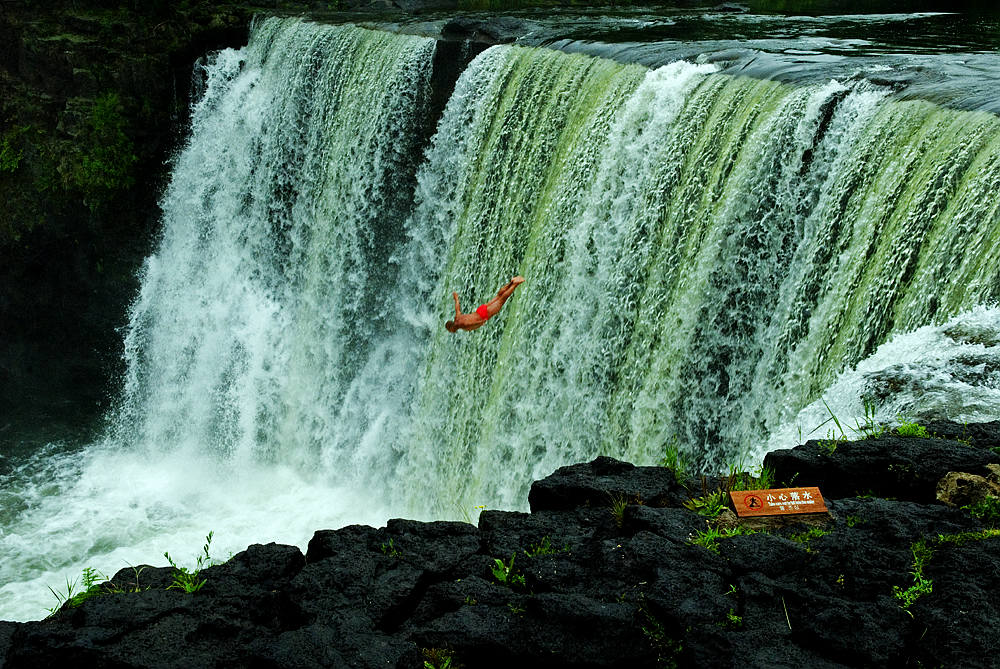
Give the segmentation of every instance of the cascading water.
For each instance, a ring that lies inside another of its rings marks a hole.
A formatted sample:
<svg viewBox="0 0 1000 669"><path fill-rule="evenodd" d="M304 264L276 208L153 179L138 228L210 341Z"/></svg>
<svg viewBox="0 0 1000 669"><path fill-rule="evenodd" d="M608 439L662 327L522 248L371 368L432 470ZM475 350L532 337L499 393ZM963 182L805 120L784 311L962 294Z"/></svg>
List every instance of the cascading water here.
<svg viewBox="0 0 1000 669"><path fill-rule="evenodd" d="M256 26L247 48L219 53L205 66L206 84L164 200L163 238L146 264L125 342L129 371L105 440L74 455L41 455L7 478L10 506L0 524L0 618L37 618L50 585L91 565L108 572L196 547L214 529L218 555L258 540L304 544L313 530L356 522L379 524L392 515L424 518L469 516L476 505L523 509L529 482L563 465L606 454L652 464L675 442L704 470L757 461L765 449L790 445L826 417L816 407L823 393L838 410L857 415L862 400L879 401L880 418L934 413L960 420L985 420L1000 413L1000 204L1000 121L990 113L953 111L920 101L902 102L866 83L799 86L717 74L712 66L677 62L655 70L543 49L500 46L484 51L462 74L420 161L430 106L433 39L272 18ZM527 278L499 315L474 333L444 331L456 290L469 311L517 273Z"/></svg>

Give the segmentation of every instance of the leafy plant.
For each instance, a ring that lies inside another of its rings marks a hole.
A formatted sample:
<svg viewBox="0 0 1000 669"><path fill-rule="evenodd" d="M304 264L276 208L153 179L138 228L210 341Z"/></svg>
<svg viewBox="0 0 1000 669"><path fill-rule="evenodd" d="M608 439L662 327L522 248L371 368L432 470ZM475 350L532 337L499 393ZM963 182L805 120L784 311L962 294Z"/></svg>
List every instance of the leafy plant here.
<svg viewBox="0 0 1000 669"><path fill-rule="evenodd" d="M381 544L381 552L386 555L390 557L397 558L403 554L394 546L394 541L391 537L388 542Z"/></svg>
<svg viewBox="0 0 1000 669"><path fill-rule="evenodd" d="M737 615L732 607L726 615L726 619L718 625L726 628L735 629L742 628L743 624L743 620L741 616Z"/></svg>
<svg viewBox="0 0 1000 669"><path fill-rule="evenodd" d="M494 563L491 570L495 579L500 583L509 587L517 586L522 588L526 585L524 575L517 571L514 567L515 554L512 555L508 563L503 560L498 558L494 559Z"/></svg>
<svg viewBox="0 0 1000 669"><path fill-rule="evenodd" d="M717 517L726 507L726 492L722 490L716 490L700 497L692 498L683 503L684 507L701 515L711 518Z"/></svg>
<svg viewBox="0 0 1000 669"><path fill-rule="evenodd" d="M450 650L442 648L425 648L421 650L425 659L423 665L424 669L458 669L458 664L453 665L454 656L454 652Z"/></svg>
<svg viewBox="0 0 1000 669"><path fill-rule="evenodd" d="M812 540L826 535L830 533L830 531L815 527L803 532L790 535L790 539L804 545L807 552L812 553L813 549L811 548L810 543Z"/></svg>
<svg viewBox="0 0 1000 669"><path fill-rule="evenodd" d="M184 567L178 566L169 555L168 552L164 552L164 556L173 568L172 583L167 589L179 589L189 593L198 592L205 584L208 579L199 579L200 572L205 568L213 564L209 551L214 532L210 531L206 537L206 542L203 546L202 554L197 557L195 568L190 570Z"/></svg>
<svg viewBox="0 0 1000 669"><path fill-rule="evenodd" d="M899 436L908 437L928 438L930 436L925 427L914 422L902 422L896 431Z"/></svg>
<svg viewBox="0 0 1000 669"><path fill-rule="evenodd" d="M877 408L874 402L865 400L864 405L864 415L863 419L854 418L854 427L847 427L863 439L877 439L884 435L887 427L877 422ZM832 455L838 445L850 440L840 420L832 410L824 398L823 403L828 413L829 417L814 429L814 432L832 421L834 428L830 428L827 433L827 439L819 441L819 446Z"/></svg>
<svg viewBox="0 0 1000 669"><path fill-rule="evenodd" d="M774 469L761 466L756 473L750 473L745 471L742 462L736 465L730 466L728 475L723 479L722 486L725 491L755 490L771 488L774 485Z"/></svg>

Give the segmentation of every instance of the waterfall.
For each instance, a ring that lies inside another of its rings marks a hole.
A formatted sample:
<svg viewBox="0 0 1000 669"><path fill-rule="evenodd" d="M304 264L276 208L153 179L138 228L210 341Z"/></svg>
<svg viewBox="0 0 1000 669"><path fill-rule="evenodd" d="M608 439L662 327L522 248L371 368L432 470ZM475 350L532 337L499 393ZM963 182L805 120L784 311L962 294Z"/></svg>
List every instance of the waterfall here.
<svg viewBox="0 0 1000 669"><path fill-rule="evenodd" d="M211 529L223 554L259 540L304 544L314 529L389 518L472 518L477 507L525 508L529 483L563 465L605 454L651 465L673 444L703 471L757 463L767 449L791 446L824 419L827 405L852 417L869 401L885 421L902 414L979 421L1000 415L1000 119L989 113L951 110L923 101L901 101L865 81L799 86L720 74L712 66L678 62L654 70L578 54L506 45L486 49L463 71L439 119L431 119L435 40L347 26L321 26L292 18L255 23L249 45L204 60L204 87L163 199L162 237L146 262L125 335L126 375L104 439L72 457L47 456L10 478L17 499L0 523L0 616L34 617L45 586L90 565L109 571L198 547ZM476 332L447 333L454 290L469 311L518 273L526 279L500 313Z"/></svg>
<svg viewBox="0 0 1000 669"><path fill-rule="evenodd" d="M412 158L426 110L432 40L272 19L258 27L248 49L218 55L165 201L164 239L149 261L128 336L129 377L116 441L140 448L207 450L232 462L265 461L307 469L324 481L365 490L411 516L460 516L478 505L523 507L528 483L561 465L605 454L648 464L674 443L706 471L759 458L770 436L895 333L911 331L997 300L999 217L992 195L1000 185L1000 127L995 116L889 99L886 91L866 84L798 87L716 74L712 66L679 62L654 70L550 50L505 46L488 49L463 72L419 166ZM477 332L450 334L443 329L456 290L470 310L517 273L528 278L498 317Z"/></svg>

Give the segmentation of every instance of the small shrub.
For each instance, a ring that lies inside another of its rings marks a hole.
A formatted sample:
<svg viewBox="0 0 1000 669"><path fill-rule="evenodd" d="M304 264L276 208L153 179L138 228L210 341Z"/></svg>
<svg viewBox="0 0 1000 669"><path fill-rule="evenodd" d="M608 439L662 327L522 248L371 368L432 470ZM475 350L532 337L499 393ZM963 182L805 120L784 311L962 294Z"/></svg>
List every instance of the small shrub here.
<svg viewBox="0 0 1000 669"><path fill-rule="evenodd" d="M919 597L932 592L933 586L932 581L924 576L923 572L933 553L933 549L928 540L921 538L910 547L914 558L912 574L914 578L913 585L905 589L898 586L893 586L893 593L902 608L908 612L910 607Z"/></svg>
<svg viewBox="0 0 1000 669"><path fill-rule="evenodd" d="M523 588L526 584L524 575L517 571L514 566L515 555L513 553L508 563L498 558L494 559L494 563L491 569L494 577L498 583L511 587L519 587Z"/></svg>

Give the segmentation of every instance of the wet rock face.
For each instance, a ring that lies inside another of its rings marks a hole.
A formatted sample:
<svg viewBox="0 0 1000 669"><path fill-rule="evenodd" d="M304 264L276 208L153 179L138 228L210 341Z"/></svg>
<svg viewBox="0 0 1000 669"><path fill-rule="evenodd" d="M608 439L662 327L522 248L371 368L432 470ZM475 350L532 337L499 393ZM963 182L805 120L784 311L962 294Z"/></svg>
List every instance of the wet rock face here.
<svg viewBox="0 0 1000 669"><path fill-rule="evenodd" d="M782 522L751 534L738 522L711 540L710 530L719 523L685 507L684 500L704 494L703 481L679 483L673 471L604 459L561 468L532 487L532 513L484 511L477 524L392 520L383 528L357 526L317 531L304 554L292 545L254 545L225 563L202 571L205 586L193 594L170 588L171 568L125 569L101 587L104 593L35 624L0 623L0 665L7 667L112 666L421 667L424 661L470 667L805 666L828 667L915 666L991 667L1000 644L1000 609L994 599L1000 585L1000 539L995 516L979 515L935 500L937 467L977 470L1000 441L997 427L979 426L977 444L918 438L843 442L831 453L817 454L814 443L772 454L780 476L795 473L795 485L819 485L831 512L817 522ZM872 465L879 469L863 485L891 478L873 493L855 497L856 478Z"/></svg>
<svg viewBox="0 0 1000 669"><path fill-rule="evenodd" d="M166 162L184 127L193 62L207 50L244 44L252 11L232 3L184 3L144 3L128 12L116 2L33 3L5 2L0 15L0 144L3 148L0 195L0 320L4 325L4 345L0 350L0 398L15 416L39 407L79 406L81 413L97 414L119 370L121 339L118 329L126 322L126 309L136 290L138 268L149 250L159 216L158 201L166 175ZM45 424L50 418L42 415L35 422Z"/></svg>

